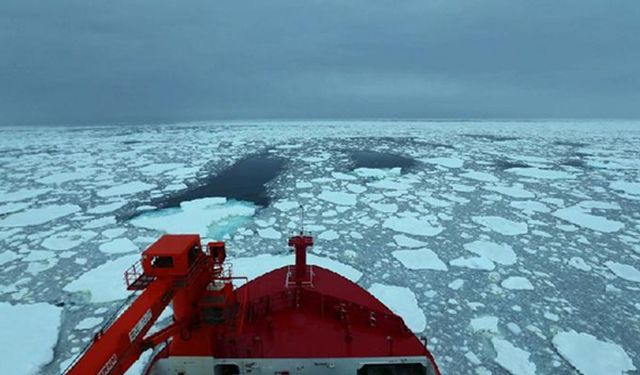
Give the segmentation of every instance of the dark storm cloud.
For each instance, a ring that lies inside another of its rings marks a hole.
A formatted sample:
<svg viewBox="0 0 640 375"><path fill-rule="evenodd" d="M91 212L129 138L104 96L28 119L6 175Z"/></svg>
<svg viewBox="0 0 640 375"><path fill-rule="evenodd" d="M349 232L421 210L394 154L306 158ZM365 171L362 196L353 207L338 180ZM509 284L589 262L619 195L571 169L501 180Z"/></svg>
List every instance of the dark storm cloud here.
<svg viewBox="0 0 640 375"><path fill-rule="evenodd" d="M640 3L636 0L604 1L600 0L536 1L503 0L343 1L177 1L159 0L69 1L3 0L0 4L0 124L146 122L226 118L423 117L636 117L640 115Z"/></svg>

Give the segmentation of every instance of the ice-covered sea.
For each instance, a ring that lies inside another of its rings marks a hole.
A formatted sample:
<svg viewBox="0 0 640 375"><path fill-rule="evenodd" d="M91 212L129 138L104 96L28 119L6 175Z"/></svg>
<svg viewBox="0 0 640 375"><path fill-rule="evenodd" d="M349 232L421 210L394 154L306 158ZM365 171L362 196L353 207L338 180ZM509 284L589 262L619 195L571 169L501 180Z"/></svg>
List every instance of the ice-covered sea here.
<svg viewBox="0 0 640 375"><path fill-rule="evenodd" d="M191 232L226 241L235 271L252 277L293 261L285 246L287 236L301 226L300 204L304 206L304 227L317 237L311 261L339 272L359 283L401 315L411 329L425 336L444 374L637 374L640 361L640 122L606 121L576 122L337 122L305 122L201 123L145 126L0 128L0 374L59 374L127 298L121 273L163 232ZM199 186L251 154L283 159L284 167L267 185L268 207L224 197L203 197L157 211L155 207ZM402 167L359 168L353 153L362 151L401 156L413 163Z"/></svg>

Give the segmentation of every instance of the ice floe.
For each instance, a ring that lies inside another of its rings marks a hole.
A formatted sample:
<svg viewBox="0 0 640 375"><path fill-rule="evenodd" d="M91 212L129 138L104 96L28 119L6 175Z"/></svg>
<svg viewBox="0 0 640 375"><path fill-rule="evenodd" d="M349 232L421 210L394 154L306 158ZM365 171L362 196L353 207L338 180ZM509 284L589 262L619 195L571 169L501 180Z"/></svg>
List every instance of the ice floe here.
<svg viewBox="0 0 640 375"><path fill-rule="evenodd" d="M634 267L630 265L620 263L611 261L608 261L604 263L606 267L610 269L615 275L623 279L630 281L636 282L640 282L640 271Z"/></svg>
<svg viewBox="0 0 640 375"><path fill-rule="evenodd" d="M624 223L617 221L608 219L605 217L589 214L586 208L577 205L555 211L552 215L576 225L597 231L606 233L610 233L618 231L624 227Z"/></svg>
<svg viewBox="0 0 640 375"><path fill-rule="evenodd" d="M131 292L127 291L121 276L127 269L140 260L140 254L134 254L115 259L104 264L83 274L76 279L67 284L63 289L68 292L89 292L91 302L95 303L108 302L126 298Z"/></svg>
<svg viewBox="0 0 640 375"><path fill-rule="evenodd" d="M498 317L492 316L484 316L476 318L471 320L470 325L471 329L475 332L481 332L498 333L498 321L499 321Z"/></svg>
<svg viewBox="0 0 640 375"><path fill-rule="evenodd" d="M515 198L521 198L519 199L528 198L532 198L536 195L532 193L519 186L485 186L484 189L487 190L497 192L501 194Z"/></svg>
<svg viewBox="0 0 640 375"><path fill-rule="evenodd" d="M461 257L451 260L449 263L451 266L469 268L470 269L480 270L491 271L495 268L495 264L490 260L486 258L481 256L482 257L473 257L467 258Z"/></svg>
<svg viewBox="0 0 640 375"><path fill-rule="evenodd" d="M351 206L355 205L357 201L357 196L358 195L344 192L330 191L322 191L318 196L319 199L338 205Z"/></svg>
<svg viewBox="0 0 640 375"><path fill-rule="evenodd" d="M101 197L107 197L118 196L131 195L151 190L157 186L140 181L133 181L130 182L114 186L97 192L97 195Z"/></svg>
<svg viewBox="0 0 640 375"><path fill-rule="evenodd" d="M415 332L420 332L424 330L426 326L426 318L423 311L418 305L415 294L409 288L383 284L375 283L367 290L388 307L392 311L402 317L408 328Z"/></svg>
<svg viewBox="0 0 640 375"><path fill-rule="evenodd" d="M0 227L12 227L31 226L43 224L72 214L80 211L81 210L79 206L72 204L65 204L61 205L52 205L28 210L11 214L0 221Z"/></svg>
<svg viewBox="0 0 640 375"><path fill-rule="evenodd" d="M495 361L503 368L513 375L536 375L536 365L530 361L530 353L522 349L516 347L508 341L495 337L490 340L497 354Z"/></svg>
<svg viewBox="0 0 640 375"><path fill-rule="evenodd" d="M46 303L22 304L13 305L0 302L0 346L2 350L0 357L0 373L5 374L35 375L40 373L40 368L54 359L54 348L58 340L59 331L61 320L62 308L57 307Z"/></svg>
<svg viewBox="0 0 640 375"><path fill-rule="evenodd" d="M97 233L92 231L63 231L47 237L42 241L41 245L49 250L64 251L74 248L88 241L97 236Z"/></svg>
<svg viewBox="0 0 640 375"><path fill-rule="evenodd" d="M35 198L44 194L50 191L52 189L30 189L26 190L22 190L10 192L0 192L0 202L15 202Z"/></svg>
<svg viewBox="0 0 640 375"><path fill-rule="evenodd" d="M438 157L434 158L421 159L422 161L430 164L434 164L446 167L447 168L461 168L464 164L464 160L454 157Z"/></svg>
<svg viewBox="0 0 640 375"><path fill-rule="evenodd" d="M418 236L434 236L442 232L444 228L438 225L433 225L429 219L420 219L412 217L388 217L383 223L383 227L391 229L395 231Z"/></svg>
<svg viewBox="0 0 640 375"><path fill-rule="evenodd" d="M504 265L513 265L516 261L517 257L511 246L483 240L478 240L464 245L465 249L476 254L489 259L494 262Z"/></svg>
<svg viewBox="0 0 640 375"><path fill-rule="evenodd" d="M398 235L393 235L394 240L398 246L408 248L416 248L423 247L427 244L425 242L421 241L415 239L402 234Z"/></svg>
<svg viewBox="0 0 640 375"><path fill-rule="evenodd" d="M119 238L108 242L104 243L99 246L99 250L105 253L110 254L126 253L140 250L137 245L127 238Z"/></svg>
<svg viewBox="0 0 640 375"><path fill-rule="evenodd" d="M491 174L483 172L479 172L473 171L471 172L467 172L460 175L461 176L466 178L484 182L498 182L499 180L498 178Z"/></svg>
<svg viewBox="0 0 640 375"><path fill-rule="evenodd" d="M527 278L519 276L510 276L501 282L501 286L506 289L515 290L534 290L534 288L530 281Z"/></svg>
<svg viewBox="0 0 640 375"><path fill-rule="evenodd" d="M442 271L446 271L448 266L440 259L436 253L428 249L419 249L417 250L400 250L392 252L392 255L402 263L406 268L414 270L427 269Z"/></svg>
<svg viewBox="0 0 640 375"><path fill-rule="evenodd" d="M226 234L232 232L246 222L255 212L256 207L249 203L235 201L217 197L215 198L204 198L180 203L180 208L171 208L145 213L130 220L134 226L170 233L198 233L202 238L213 239L220 239Z"/></svg>
<svg viewBox="0 0 640 375"><path fill-rule="evenodd" d="M478 224L486 227L491 230L507 236L512 236L524 234L528 232L528 227L526 223L517 222L506 219L502 217L496 216L472 216L472 221Z"/></svg>
<svg viewBox="0 0 640 375"><path fill-rule="evenodd" d="M640 196L640 182L619 181L615 181L610 183L609 187L614 190L622 191L628 194Z"/></svg>
<svg viewBox="0 0 640 375"><path fill-rule="evenodd" d="M620 345L614 343L601 341L594 336L587 333L580 333L572 330L558 333L552 339L553 345L561 356L583 375L623 375L636 369L631 359Z"/></svg>

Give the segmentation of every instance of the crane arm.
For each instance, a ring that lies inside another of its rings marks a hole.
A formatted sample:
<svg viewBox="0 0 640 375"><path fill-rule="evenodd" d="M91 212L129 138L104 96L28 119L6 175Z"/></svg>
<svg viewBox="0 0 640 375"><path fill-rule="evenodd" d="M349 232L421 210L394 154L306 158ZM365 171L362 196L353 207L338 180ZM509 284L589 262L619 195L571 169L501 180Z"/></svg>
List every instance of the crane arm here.
<svg viewBox="0 0 640 375"><path fill-rule="evenodd" d="M142 352L148 348L150 341L143 339L172 298L173 292L171 280L161 279L155 279L142 293L124 312L113 324L96 335L90 347L65 374L70 375L87 375L91 374L104 375L124 374L129 367L138 359Z"/></svg>

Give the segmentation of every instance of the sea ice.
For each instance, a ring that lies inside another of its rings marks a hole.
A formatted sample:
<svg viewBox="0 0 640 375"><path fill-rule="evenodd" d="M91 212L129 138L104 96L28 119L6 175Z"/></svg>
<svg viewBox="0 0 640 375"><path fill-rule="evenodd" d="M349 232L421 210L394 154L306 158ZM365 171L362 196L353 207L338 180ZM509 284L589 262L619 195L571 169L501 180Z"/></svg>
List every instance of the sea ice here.
<svg viewBox="0 0 640 375"><path fill-rule="evenodd" d="M426 245L426 243L412 238L402 234L398 235L393 235L394 240L398 246L402 247L411 248L417 248L422 247Z"/></svg>
<svg viewBox="0 0 640 375"><path fill-rule="evenodd" d="M640 182L617 181L615 181L610 183L610 188L614 190L623 191L628 194L633 195L640 195Z"/></svg>
<svg viewBox="0 0 640 375"><path fill-rule="evenodd" d="M526 177L542 179L552 179L550 180L559 179L570 179L575 177L566 172L547 169L531 168L511 168L506 170L519 176Z"/></svg>
<svg viewBox="0 0 640 375"><path fill-rule="evenodd" d="M559 332L553 337L552 342L558 353L583 375L623 375L630 371L637 370L632 361L621 346L614 343L600 341L594 336L587 333L579 333L572 330L567 332Z"/></svg>
<svg viewBox="0 0 640 375"><path fill-rule="evenodd" d="M630 281L636 282L640 282L640 271L634 267L630 265L615 262L611 261L607 261L605 264L615 275L623 279Z"/></svg>
<svg viewBox="0 0 640 375"><path fill-rule="evenodd" d="M22 190L11 192L4 192L0 193L0 202L15 202L35 198L50 191L52 189L48 189L38 189Z"/></svg>
<svg viewBox="0 0 640 375"><path fill-rule="evenodd" d="M502 281L501 286L504 288L512 290L533 290L534 288L533 286L527 278L519 276L511 276L506 279Z"/></svg>
<svg viewBox="0 0 640 375"><path fill-rule="evenodd" d="M434 236L442 232L444 228L432 225L429 221L410 217L389 217L383 223L383 227L391 229L395 231L412 235L425 236Z"/></svg>
<svg viewBox="0 0 640 375"><path fill-rule="evenodd" d="M124 299L131 293L126 289L122 278L117 275L123 275L127 269L140 260L140 254L133 254L110 261L96 268L85 273L69 283L62 289L68 292L82 292L86 291L90 293L90 301L94 303L109 302Z"/></svg>
<svg viewBox="0 0 640 375"><path fill-rule="evenodd" d="M0 205L0 215L2 215L15 212L20 211L30 206L31 204L32 203L27 203L20 202L16 203L9 203L4 205Z"/></svg>
<svg viewBox="0 0 640 375"><path fill-rule="evenodd" d="M510 203L510 206L527 212L538 212L547 213L551 211L549 207L542 203L534 201L514 201Z"/></svg>
<svg viewBox="0 0 640 375"><path fill-rule="evenodd" d="M493 242L481 240L478 240L464 245L465 249L476 254L489 259L494 262L504 265L511 265L515 263L517 258L516 255L511 246L504 244L500 244Z"/></svg>
<svg viewBox="0 0 640 375"><path fill-rule="evenodd" d="M447 168L460 168L463 166L464 162L463 160L458 158L452 157L435 157L437 158L432 158L422 159L422 161L430 164L434 164L443 166Z"/></svg>
<svg viewBox="0 0 640 375"><path fill-rule="evenodd" d="M12 305L8 303L0 303L0 346L2 350L0 357L0 374L35 375L40 373L40 368L54 359L54 348L58 339L62 309L52 305L44 303Z"/></svg>
<svg viewBox="0 0 640 375"><path fill-rule="evenodd" d="M536 375L536 365L529 360L530 354L531 353L516 347L508 341L495 337L490 340L497 354L495 361L506 370L513 375Z"/></svg>
<svg viewBox="0 0 640 375"><path fill-rule="evenodd" d="M492 316L484 316L472 319L470 325L470 326L474 332L483 332L498 333L498 324L499 318Z"/></svg>
<svg viewBox="0 0 640 375"><path fill-rule="evenodd" d="M228 201L224 198L214 197L216 198L204 198L180 203L180 208L172 208L146 213L132 219L131 223L135 226L162 231L168 233L199 233L202 238L219 239L243 225L255 212L256 207L249 203L230 200Z"/></svg>
<svg viewBox="0 0 640 375"><path fill-rule="evenodd" d="M137 245L136 245L130 240L126 238L119 238L112 241L104 243L99 246L99 250L105 253L110 254L126 253L140 250Z"/></svg>
<svg viewBox="0 0 640 375"><path fill-rule="evenodd" d="M97 326L102 323L104 319L100 317L89 317L82 320L76 325L75 329L78 330L84 330L93 328Z"/></svg>
<svg viewBox="0 0 640 375"><path fill-rule="evenodd" d="M414 270L427 269L442 271L447 271L447 267L445 263L441 261L437 254L428 249L420 249L418 250L400 250L392 252L392 255L402 263L406 268Z"/></svg>
<svg viewBox="0 0 640 375"><path fill-rule="evenodd" d="M93 207L93 208L87 210L87 213L94 214L100 214L109 213L114 211L124 206L128 202L124 201L116 201L111 203L110 203Z"/></svg>
<svg viewBox="0 0 640 375"><path fill-rule="evenodd" d="M513 221L497 216L472 216L472 221L476 223L484 226L494 231L502 234L508 236L513 236L528 233L528 227L526 223L522 223Z"/></svg>
<svg viewBox="0 0 640 375"><path fill-rule="evenodd" d="M45 238L41 244L44 247L50 250L63 251L71 249L76 247L83 243L88 241L98 235L97 233L92 231L78 231L66 230L52 235Z"/></svg>
<svg viewBox="0 0 640 375"><path fill-rule="evenodd" d="M52 205L28 210L12 214L0 220L0 227L17 227L38 225L61 218L80 211L80 207L72 204L65 204L61 205Z"/></svg>
<svg viewBox="0 0 640 375"><path fill-rule="evenodd" d="M414 293L409 288L397 286L375 283L367 290L389 308L392 311L402 317L408 328L415 332L422 332L426 326L426 318L423 311L420 308Z"/></svg>
<svg viewBox="0 0 640 375"><path fill-rule="evenodd" d="M592 215L584 211L584 208L577 206L572 206L572 207L561 209L554 212L552 215L574 224L597 231L606 233L610 233L618 231L624 227L624 223L608 219L604 217Z"/></svg>
<svg viewBox="0 0 640 375"><path fill-rule="evenodd" d="M485 186L484 189L487 190L497 192L501 194L515 198L532 198L536 195L522 188L523 187L513 186L509 187L505 186Z"/></svg>
<svg viewBox="0 0 640 375"><path fill-rule="evenodd" d="M449 263L451 266L460 267L479 270L491 271L495 268L495 264L490 260L482 256L480 257L464 258L462 257L451 260Z"/></svg>
<svg viewBox="0 0 640 375"><path fill-rule="evenodd" d="M474 171L470 172L467 172L460 175L460 176L471 179L484 182L498 182L499 180L498 178L491 174L483 172L479 172Z"/></svg>
<svg viewBox="0 0 640 375"><path fill-rule="evenodd" d="M355 205L357 201L355 194L347 193L343 192L329 191L322 191L318 196L319 199L338 205L351 206Z"/></svg>
<svg viewBox="0 0 640 375"><path fill-rule="evenodd" d="M151 184L145 183L141 181L132 181L124 184L113 186L104 190L98 191L97 195L101 197L108 197L117 196L130 195L151 190L157 186Z"/></svg>

